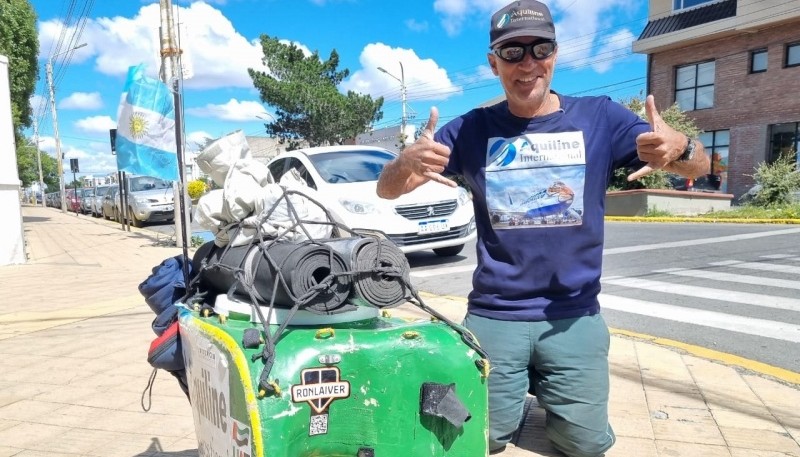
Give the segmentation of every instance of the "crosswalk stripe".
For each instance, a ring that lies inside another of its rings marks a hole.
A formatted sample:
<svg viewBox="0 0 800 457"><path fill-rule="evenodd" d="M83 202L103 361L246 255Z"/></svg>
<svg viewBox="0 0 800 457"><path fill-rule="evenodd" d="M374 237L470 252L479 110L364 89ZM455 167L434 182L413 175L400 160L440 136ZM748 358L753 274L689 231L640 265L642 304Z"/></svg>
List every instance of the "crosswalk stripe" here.
<svg viewBox="0 0 800 457"><path fill-rule="evenodd" d="M800 326L787 323L733 315L711 311L683 307L657 303L600 293L599 300L602 308L625 312L667 320L692 324L741 333L796 343L800 343Z"/></svg>
<svg viewBox="0 0 800 457"><path fill-rule="evenodd" d="M749 269L763 271L786 273L800 274L800 267L798 266L763 263L738 261L736 260L728 260L726 261L712 262L709 264L716 266L725 266L744 269Z"/></svg>
<svg viewBox="0 0 800 457"><path fill-rule="evenodd" d="M750 305L769 308L796 311L800 311L800 300L791 298L779 297L742 292L679 284L634 278L612 277L601 281L605 284L609 284L632 288L643 289L650 291L714 300Z"/></svg>
<svg viewBox="0 0 800 457"><path fill-rule="evenodd" d="M796 260L800 259L800 257L797 256L792 254L771 254L767 255L764 255L760 256L761 258L772 259Z"/></svg>
<svg viewBox="0 0 800 457"><path fill-rule="evenodd" d="M654 272L687 277L707 279L718 281L730 282L782 288L800 290L800 281L736 274L721 272L704 270L677 268L655 270Z"/></svg>
<svg viewBox="0 0 800 457"><path fill-rule="evenodd" d="M644 245L639 245L605 249L602 254L607 255L621 254L660 249L681 247L737 241L773 236L789 235L791 234L800 233L800 228L785 229L770 231L708 238L660 243Z"/></svg>

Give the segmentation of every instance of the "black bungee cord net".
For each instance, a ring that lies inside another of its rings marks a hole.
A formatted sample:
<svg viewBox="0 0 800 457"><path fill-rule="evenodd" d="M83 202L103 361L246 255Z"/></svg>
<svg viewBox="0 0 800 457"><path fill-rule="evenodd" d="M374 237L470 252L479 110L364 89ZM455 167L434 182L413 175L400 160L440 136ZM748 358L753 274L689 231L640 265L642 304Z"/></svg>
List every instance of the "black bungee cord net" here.
<svg viewBox="0 0 800 457"><path fill-rule="evenodd" d="M264 343L261 351L251 356L252 362L262 358L264 364L258 382L260 397L280 394L279 380L269 378L275 359L275 350L277 342L298 310L303 309L320 314L324 314L307 305L320 294L329 290L343 276L355 277L360 274L372 274L396 279L408 292L404 299L447 325L460 335L462 341L482 357L475 363L484 376L488 376L488 356L468 330L452 321L424 303L418 292L406 278L399 267L381 265L382 246L381 239L389 239L381 231L352 229L337 221L326 207L313 198L299 191L280 187L284 191L268 211L264 212L258 219L255 244L263 255L256 255L254 263L246 267L250 255L245 255L237 267L227 266L221 262L231 249L230 241L225 247L214 267L229 271L236 280L226 293L231 298L237 290L245 292L250 299L249 304L263 329L263 338L257 343ZM330 267L327 275L298 297L294 295L283 273L283 266L266 250L270 245L283 239L287 234L298 230L306 236L305 240L295 243L299 246L311 244L324 247L328 252L328 266L334 265L334 249L314 238L307 229L306 225L332 225L332 236L340 236L342 231L356 237L368 237L377 240L377 251L371 268L347 268L337 273ZM266 317L260 304L265 302L254 286L255 273L261 261L268 261L276 275L268 301ZM208 292L199 290L202 271L210 267L208 256L200 261L200 269L191 281L183 301L190 308L198 309L198 305L205 300ZM272 319L278 287L282 287L293 303L283 321L271 333L269 323ZM274 235L267 235L262 226L285 200L291 223ZM324 213L326 221L302 219L291 199L292 195L300 196L320 208ZM232 235L228 238L233 241L243 228L238 221L226 227ZM213 311L212 306L204 305L200 309Z"/></svg>

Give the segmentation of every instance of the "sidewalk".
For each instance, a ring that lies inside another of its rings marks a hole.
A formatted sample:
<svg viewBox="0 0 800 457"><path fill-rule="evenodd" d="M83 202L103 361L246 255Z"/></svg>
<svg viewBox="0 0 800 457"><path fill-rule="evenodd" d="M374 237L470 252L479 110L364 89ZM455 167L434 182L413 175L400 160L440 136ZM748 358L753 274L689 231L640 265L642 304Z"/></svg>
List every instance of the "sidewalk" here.
<svg viewBox="0 0 800 457"><path fill-rule="evenodd" d="M153 335L149 325L154 317L136 288L163 259L180 254L180 249L165 246L149 231L133 228L127 233L117 224L50 208L22 207L28 264L0 266L0 281L4 295L0 310L0 456L153 456L198 456L190 405L173 378L161 371L154 383L150 413L141 411L142 394L151 371L145 357ZM800 385L788 383L693 355L689 352L615 332L611 341L611 420L619 440L606 457L771 457L800 455ZM533 401L516 447L509 447L502 456L559 456L543 436L544 415ZM452 319L461 319L465 308L463 299L425 295L424 301ZM402 307L391 312L395 314L427 316L420 309Z"/></svg>

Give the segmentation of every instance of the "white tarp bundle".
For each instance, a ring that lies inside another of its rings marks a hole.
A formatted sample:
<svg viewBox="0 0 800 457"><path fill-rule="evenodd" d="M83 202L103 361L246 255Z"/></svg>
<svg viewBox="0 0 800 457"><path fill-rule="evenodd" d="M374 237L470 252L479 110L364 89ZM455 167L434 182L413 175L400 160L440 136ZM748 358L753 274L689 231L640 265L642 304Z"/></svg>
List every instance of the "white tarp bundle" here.
<svg viewBox="0 0 800 457"><path fill-rule="evenodd" d="M242 132L238 130L208 145L197 158L196 163L222 189L212 190L200 198L195 215L197 222L215 235L215 244L220 247L228 245L239 246L251 243L255 240L260 229L264 236L272 238L280 237L292 241L303 241L309 239L329 238L333 226L326 224L307 224L297 225L299 221L327 222L325 211L303 195L292 194L284 197L284 189L299 191L315 200L316 191L308 187L296 173L285 173L279 184L275 182L266 165L253 159L250 154L250 148ZM290 211L287 202L288 197L297 215Z"/></svg>

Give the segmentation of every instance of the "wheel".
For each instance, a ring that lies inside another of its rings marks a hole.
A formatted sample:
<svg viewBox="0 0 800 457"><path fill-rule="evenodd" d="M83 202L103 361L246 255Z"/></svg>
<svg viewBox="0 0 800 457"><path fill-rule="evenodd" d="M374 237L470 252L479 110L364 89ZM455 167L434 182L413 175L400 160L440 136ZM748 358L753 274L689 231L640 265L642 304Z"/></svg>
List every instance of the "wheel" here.
<svg viewBox="0 0 800 457"><path fill-rule="evenodd" d="M441 248L436 248L432 251L438 256L446 257L458 255L464 248L464 244L460 245L452 246Z"/></svg>
<svg viewBox="0 0 800 457"><path fill-rule="evenodd" d="M144 223L136 217L131 208L129 208L128 211L129 219L134 227L140 228L144 226Z"/></svg>

